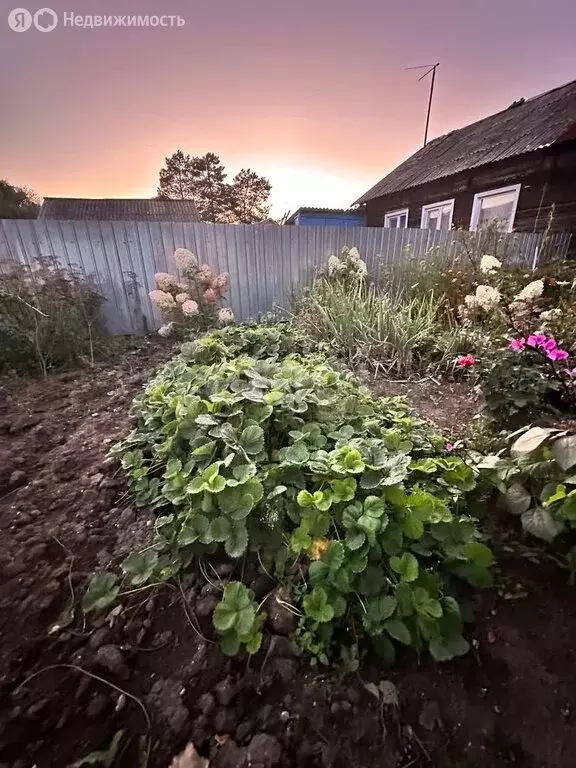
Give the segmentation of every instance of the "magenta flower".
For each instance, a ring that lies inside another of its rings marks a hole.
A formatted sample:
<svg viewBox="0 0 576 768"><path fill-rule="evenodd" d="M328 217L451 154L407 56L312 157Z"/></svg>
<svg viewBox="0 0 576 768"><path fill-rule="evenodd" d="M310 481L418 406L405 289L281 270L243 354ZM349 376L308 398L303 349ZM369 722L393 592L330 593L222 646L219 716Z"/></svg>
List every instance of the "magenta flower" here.
<svg viewBox="0 0 576 768"><path fill-rule="evenodd" d="M522 337L522 338L515 339L511 339L509 344L511 348L515 351L522 351L524 348L526 343L526 339Z"/></svg>
<svg viewBox="0 0 576 768"><path fill-rule="evenodd" d="M547 352L556 349L557 345L555 338L550 337L542 346Z"/></svg>
<svg viewBox="0 0 576 768"><path fill-rule="evenodd" d="M565 350L555 348L547 351L547 356L550 360L555 361L565 360L569 357L569 353Z"/></svg>
<svg viewBox="0 0 576 768"><path fill-rule="evenodd" d="M453 451L454 449L454 445L450 443L447 443L445 447L445 450L449 452Z"/></svg>
<svg viewBox="0 0 576 768"><path fill-rule="evenodd" d="M535 347L541 347L547 340L546 334L533 334L528 337L527 342L528 346Z"/></svg>

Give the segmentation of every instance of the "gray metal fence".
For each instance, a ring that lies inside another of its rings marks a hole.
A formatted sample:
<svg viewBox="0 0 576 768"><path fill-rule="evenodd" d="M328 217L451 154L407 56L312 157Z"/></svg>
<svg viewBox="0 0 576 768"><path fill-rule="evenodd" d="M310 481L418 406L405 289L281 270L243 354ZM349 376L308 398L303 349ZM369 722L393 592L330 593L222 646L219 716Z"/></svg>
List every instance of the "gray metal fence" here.
<svg viewBox="0 0 576 768"><path fill-rule="evenodd" d="M556 235L546 238L538 234L499 235L494 241L491 234L443 232L409 229L252 225L222 225L209 223L60 221L44 220L0 220L0 271L20 262L31 267L40 259L49 257L66 267L76 268L91 278L106 298L105 310L107 325L113 333L142 333L159 327L160 318L147 294L154 288L154 273L175 271L170 258L176 247L189 247L203 263L208 263L214 270L230 272L230 305L238 319L255 318L277 306L288 307L291 291L309 282L315 269L345 245L356 246L373 274L380 274L382 267L397 264L411 254L424 258L435 247L449 260L468 251L492 253L532 268L543 253L564 257L570 245L570 235Z"/></svg>

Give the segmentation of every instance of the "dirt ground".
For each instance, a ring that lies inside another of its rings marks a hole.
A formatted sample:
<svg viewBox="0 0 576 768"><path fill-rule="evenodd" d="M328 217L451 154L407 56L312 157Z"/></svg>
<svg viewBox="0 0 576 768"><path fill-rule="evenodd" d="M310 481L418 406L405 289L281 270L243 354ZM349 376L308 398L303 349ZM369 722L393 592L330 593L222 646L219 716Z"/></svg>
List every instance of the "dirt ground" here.
<svg viewBox="0 0 576 768"><path fill-rule="evenodd" d="M191 741L214 768L321 766L365 768L458 768L518 766L525 768L572 768L576 752L574 648L576 644L575 592L566 585L565 573L545 560L536 566L533 551L510 545L505 533L494 540L501 570L497 588L472 598L468 634L474 649L467 657L442 665L405 653L394 668L367 665L359 674L339 676L309 667L277 625L267 631L263 651L251 661L226 659L216 650L209 619L218 591L192 573L182 581L182 591L168 587L136 596L113 620L86 621L76 606L94 569L116 564L121 557L149 539L151 528L147 515L133 507L117 462L107 458L108 447L127 429L129 403L155 366L171 353L166 345L150 342L124 356L117 365L53 376L46 381L0 383L0 768L43 768L90 764L142 768L166 768L175 754ZM453 389L443 395L452 415L443 417L437 402L435 422L449 430L469 417L465 392L458 406ZM363 683L391 679L399 689L399 705L381 706ZM116 734L119 740L116 762L85 763L80 760L96 750L107 750ZM215 565L214 579L230 577L230 565ZM424 385L431 403L442 394ZM256 579L254 590L265 594L269 586ZM428 416L423 399L415 403Z"/></svg>

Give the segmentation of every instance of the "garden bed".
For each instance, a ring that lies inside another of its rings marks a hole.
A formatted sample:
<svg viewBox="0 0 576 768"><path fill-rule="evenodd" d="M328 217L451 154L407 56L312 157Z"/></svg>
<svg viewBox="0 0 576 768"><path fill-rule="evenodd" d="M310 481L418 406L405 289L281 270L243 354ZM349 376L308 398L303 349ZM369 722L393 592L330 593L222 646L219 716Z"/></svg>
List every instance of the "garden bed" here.
<svg viewBox="0 0 576 768"><path fill-rule="evenodd" d="M353 766L403 768L410 766L509 766L560 768L572 766L576 740L573 724L576 685L571 656L576 642L576 617L572 610L573 596L562 571L544 562L537 568L500 533L493 543L504 580L473 599L474 620L465 633L474 640L471 654L443 665L426 657L419 666L413 651L403 652L394 668L374 664L343 678L309 666L283 634L265 633L263 650L248 662L226 659L212 643L211 612L216 601L212 588L187 575L182 584L185 600L177 589L164 588L134 598L112 624L85 622L77 604L94 569L109 567L150 539L149 517L134 507L116 461L106 458L110 444L126 433L129 404L156 364L170 358L170 347L154 342L126 355L117 365L61 375L25 384L6 381L0 390L0 523L3 545L0 551L0 764L15 768L69 766L95 750L107 750L115 735L123 729L116 765L164 768L189 740L216 766ZM378 381L379 394L408 394L424 414L451 433L473 415L469 391ZM399 705L382 706L362 683L392 680L399 689ZM446 415L438 397L445 391ZM423 403L427 397L433 406L429 412ZM26 683L29 676L51 666ZM141 706L117 689L137 698Z"/></svg>

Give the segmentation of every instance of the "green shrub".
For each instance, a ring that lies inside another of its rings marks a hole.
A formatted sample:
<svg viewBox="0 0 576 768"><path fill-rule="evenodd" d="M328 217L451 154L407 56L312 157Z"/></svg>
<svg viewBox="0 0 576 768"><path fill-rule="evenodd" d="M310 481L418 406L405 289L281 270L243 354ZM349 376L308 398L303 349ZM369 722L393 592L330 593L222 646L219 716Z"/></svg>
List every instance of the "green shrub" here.
<svg viewBox="0 0 576 768"><path fill-rule="evenodd" d="M103 298L86 278L78 272L60 267L55 261L45 260L33 271L24 266L16 266L0 275L0 370L11 370L20 373L41 373L45 376L48 371L73 365L83 358L93 361L95 356L102 351L107 337L100 319L100 314Z"/></svg>
<svg viewBox="0 0 576 768"><path fill-rule="evenodd" d="M478 457L477 467L484 479L489 480L499 491L505 507L509 513L519 518L524 531L547 542L563 536L569 540L574 540L573 532L576 528L576 435L562 428L537 426L521 430L521 434L516 433L511 446L495 455ZM566 559L573 576L576 569L576 547L572 547Z"/></svg>
<svg viewBox="0 0 576 768"><path fill-rule="evenodd" d="M376 399L349 374L337 372L319 356L288 355L285 359L240 357L208 364L186 360L186 353L163 367L134 403L135 427L118 448L139 504L157 509L153 548L131 556L121 566L128 585L172 578L198 557L223 552L233 559L255 552L262 567L280 583L283 605L299 617L295 639L320 662L357 654L357 642L368 640L389 659L394 655L394 641L421 651L427 648L439 661L467 652L458 604L452 594L453 580L461 578L478 587L490 584L491 552L479 539L474 520L466 513L465 493L475 486L472 472L459 457L445 453L443 440L412 415L402 398ZM226 652L234 652L243 644L250 653L258 650L262 619L249 592L229 584L213 618ZM98 607L103 601L100 573L94 592ZM103 592L119 589L115 578Z"/></svg>

